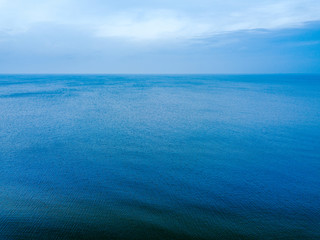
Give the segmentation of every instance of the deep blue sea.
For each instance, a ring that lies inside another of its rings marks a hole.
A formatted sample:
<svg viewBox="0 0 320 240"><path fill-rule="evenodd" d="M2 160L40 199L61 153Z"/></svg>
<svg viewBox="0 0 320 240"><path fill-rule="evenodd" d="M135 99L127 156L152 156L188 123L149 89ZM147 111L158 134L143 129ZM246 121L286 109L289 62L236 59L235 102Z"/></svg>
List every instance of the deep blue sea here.
<svg viewBox="0 0 320 240"><path fill-rule="evenodd" d="M0 240L49 239L113 239L117 240L154 239L226 239L230 240L263 239L320 239L320 75L0 75Z"/></svg>

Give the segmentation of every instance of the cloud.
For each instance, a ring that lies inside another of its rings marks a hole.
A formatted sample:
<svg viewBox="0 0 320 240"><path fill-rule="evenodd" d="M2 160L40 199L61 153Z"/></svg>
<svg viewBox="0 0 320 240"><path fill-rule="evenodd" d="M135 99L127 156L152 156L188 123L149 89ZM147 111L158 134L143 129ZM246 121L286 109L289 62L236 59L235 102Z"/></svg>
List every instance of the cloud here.
<svg viewBox="0 0 320 240"><path fill-rule="evenodd" d="M302 28L267 30L241 31L211 36L205 39L201 39L184 44L172 42L164 42L156 44L154 39L150 44L146 44L145 40L141 40L141 45L134 42L121 41L110 37L96 37L66 25L44 23L36 25L24 34L10 36L7 42L0 42L0 73L279 73L300 72L319 73L319 54L320 22L307 24Z"/></svg>
<svg viewBox="0 0 320 240"><path fill-rule="evenodd" d="M44 1L34 0L29 0L28 2L19 0L0 0L0 30L9 34L20 34L28 31L35 25L39 23L50 22L57 22L60 20L59 15L59 9L64 7L62 0L55 0L57 1L49 0Z"/></svg>
<svg viewBox="0 0 320 240"><path fill-rule="evenodd" d="M105 20L105 24L98 25L97 30L97 36L102 37L106 37L130 39L135 41L152 40L179 39L199 36L210 32L210 24L204 22L200 22L178 13L174 11L164 10L155 10L151 11L135 11L120 13Z"/></svg>
<svg viewBox="0 0 320 240"><path fill-rule="evenodd" d="M221 1L215 0L192 0L160 1L156 0L152 2L142 0L138 1L120 0L116 2L96 0L84 0L80 1L70 0L29 0L28 2L20 0L0 0L0 32L10 34L20 34L28 31L37 24L43 23L58 24L85 31L94 37L105 38L115 38L132 41L190 40L196 38L205 38L209 36L242 30L287 28L300 26L307 22L320 20L320 0L263 0L259 1L249 0L242 1L230 0Z"/></svg>

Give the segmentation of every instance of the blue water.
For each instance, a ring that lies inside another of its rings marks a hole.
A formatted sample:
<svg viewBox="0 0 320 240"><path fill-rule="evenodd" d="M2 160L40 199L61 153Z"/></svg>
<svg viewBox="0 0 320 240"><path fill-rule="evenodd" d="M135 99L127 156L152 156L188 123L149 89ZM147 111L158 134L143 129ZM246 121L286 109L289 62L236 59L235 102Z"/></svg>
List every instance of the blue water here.
<svg viewBox="0 0 320 240"><path fill-rule="evenodd" d="M244 239L320 239L320 75L314 75L91 75L0 75L0 240L27 239Z"/></svg>

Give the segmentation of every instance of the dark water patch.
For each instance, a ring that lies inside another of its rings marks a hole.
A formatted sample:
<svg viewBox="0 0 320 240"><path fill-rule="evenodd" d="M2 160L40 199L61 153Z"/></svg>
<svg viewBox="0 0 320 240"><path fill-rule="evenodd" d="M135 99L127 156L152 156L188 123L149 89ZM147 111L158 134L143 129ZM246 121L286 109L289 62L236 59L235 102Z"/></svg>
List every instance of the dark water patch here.
<svg viewBox="0 0 320 240"><path fill-rule="evenodd" d="M27 92L21 92L6 94L0 94L0 98L19 98L36 97L45 97L43 96L50 97L56 97L57 95L69 96L74 96L75 94L75 90L63 89L58 89L60 90L50 91L45 91Z"/></svg>

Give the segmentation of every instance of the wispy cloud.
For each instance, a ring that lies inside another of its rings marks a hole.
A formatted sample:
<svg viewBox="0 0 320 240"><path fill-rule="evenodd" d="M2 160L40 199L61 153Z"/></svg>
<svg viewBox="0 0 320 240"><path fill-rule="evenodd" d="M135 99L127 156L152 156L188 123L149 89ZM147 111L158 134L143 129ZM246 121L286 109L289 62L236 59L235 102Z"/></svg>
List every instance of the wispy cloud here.
<svg viewBox="0 0 320 240"><path fill-rule="evenodd" d="M296 1L291 1L263 4L253 4L248 8L226 11L223 15L213 9L211 13L207 13L203 15L199 13L190 16L187 12L181 12L178 10L151 10L141 11L130 10L127 12L112 14L104 19L98 25L97 31L97 36L104 37L115 37L136 40L152 40L175 39L188 39L205 37L212 35L227 33L236 31L258 29L267 29L269 30L283 28L288 28L300 26L307 22L320 20L320 2L314 4L313 1Z"/></svg>
<svg viewBox="0 0 320 240"><path fill-rule="evenodd" d="M97 24L97 36L102 37L124 38L137 41L146 40L154 40L175 39L188 38L202 35L210 32L210 24L205 22L198 21L195 19L189 18L184 15L171 10L153 10L147 11L135 10L128 12L123 12L113 16L107 17L101 24Z"/></svg>
<svg viewBox="0 0 320 240"><path fill-rule="evenodd" d="M87 31L94 36L106 38L117 38L136 41L149 41L199 38L226 32L255 29L270 29L295 27L306 22L320 20L320 2L316 0L280 0L258 1L249 0L243 1L239 5L238 1L227 0L223 2L214 0L210 1L205 0L191 1L164 1L161 5L156 0L154 5L142 1L138 7L127 1L119 1L118 5L102 1L48 0L44 1L36 0L25 1L13 0L0 0L0 29L11 34L25 32L38 23L49 22L74 27ZM196 8L194 2L199 3ZM184 7L179 7L179 3Z"/></svg>
<svg viewBox="0 0 320 240"><path fill-rule="evenodd" d="M285 72L296 71L319 72L319 46L320 0L314 0L184 0L57 0L0 0L0 72L70 72L139 73L166 73L253 72Z"/></svg>

